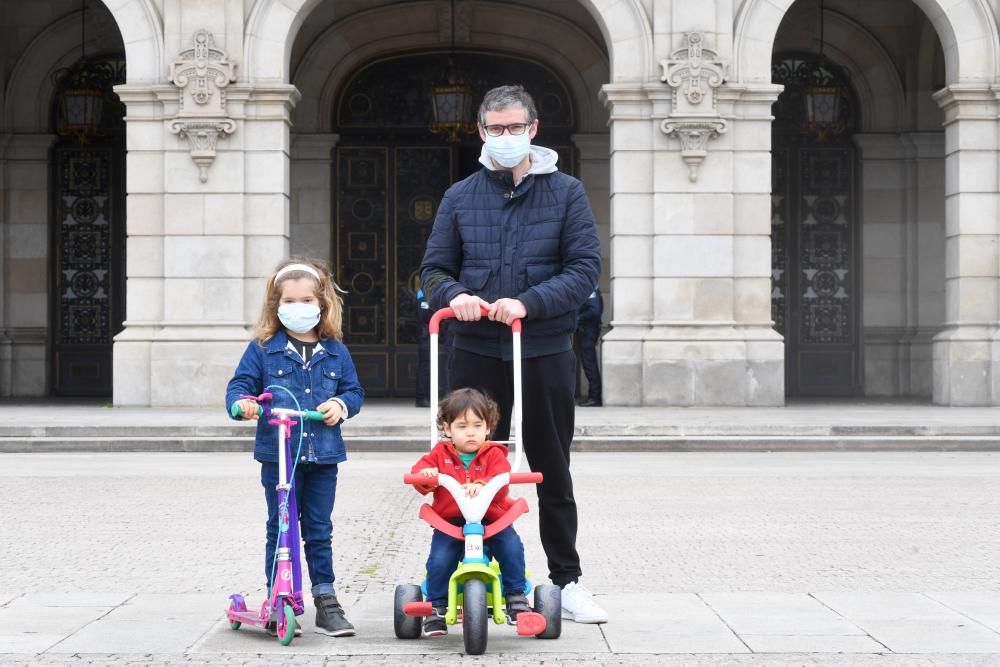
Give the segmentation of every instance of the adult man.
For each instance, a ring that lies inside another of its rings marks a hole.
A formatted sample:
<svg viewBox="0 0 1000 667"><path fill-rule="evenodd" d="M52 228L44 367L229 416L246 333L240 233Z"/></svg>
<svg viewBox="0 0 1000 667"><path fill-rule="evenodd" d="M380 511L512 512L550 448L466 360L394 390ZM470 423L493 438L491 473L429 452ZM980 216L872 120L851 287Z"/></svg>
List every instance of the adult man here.
<svg viewBox="0 0 1000 667"><path fill-rule="evenodd" d="M578 404L583 407L597 407L602 406L602 381L598 362L596 349L600 338L603 310L603 302L599 287L595 286L594 290L578 311L577 320L576 341L578 345L581 362L588 384L588 397Z"/></svg>
<svg viewBox="0 0 1000 667"><path fill-rule="evenodd" d="M549 149L530 146L539 126L533 98L520 86L501 86L486 93L479 111L479 132L484 145L480 160L484 168L448 189L440 205L421 267L421 281L435 308L450 304L457 317L450 367L451 389L466 386L487 391L500 405L501 419L493 438L504 441L509 435L513 397L513 365L509 332L493 323L481 321L481 307L486 307L489 320L509 325L515 318L525 320L522 338L523 441L529 465L545 477L538 490L540 533L552 582L562 588L563 616L582 623L607 622L607 615L578 581L582 573L576 548L577 514L569 465L574 423L575 358L570 335L575 330L577 310L599 281L600 248L592 213L581 183L556 169L557 154Z"/></svg>
<svg viewBox="0 0 1000 667"><path fill-rule="evenodd" d="M417 340L418 361L415 388L415 407L429 407L430 393L430 336L428 325L433 314L426 296L422 289L418 289L415 296L416 300L417 326L416 336Z"/></svg>

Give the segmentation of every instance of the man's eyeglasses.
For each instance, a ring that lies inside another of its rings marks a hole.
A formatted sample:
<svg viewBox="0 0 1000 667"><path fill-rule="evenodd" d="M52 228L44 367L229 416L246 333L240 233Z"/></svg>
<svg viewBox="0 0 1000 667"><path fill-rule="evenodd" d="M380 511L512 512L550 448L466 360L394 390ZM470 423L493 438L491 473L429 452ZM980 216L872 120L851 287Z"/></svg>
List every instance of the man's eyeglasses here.
<svg viewBox="0 0 1000 667"><path fill-rule="evenodd" d="M524 134L526 130L530 127L530 124L522 123L516 123L507 125L499 124L493 124L484 126L484 129L487 135L494 137L498 137L504 134L504 130L508 131L510 135L518 136Z"/></svg>

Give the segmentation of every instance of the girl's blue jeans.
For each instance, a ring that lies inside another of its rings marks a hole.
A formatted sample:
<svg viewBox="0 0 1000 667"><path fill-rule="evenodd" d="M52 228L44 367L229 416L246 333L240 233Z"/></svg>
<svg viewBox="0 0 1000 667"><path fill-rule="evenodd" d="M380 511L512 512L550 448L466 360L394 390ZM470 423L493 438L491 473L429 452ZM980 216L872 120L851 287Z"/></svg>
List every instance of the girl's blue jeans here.
<svg viewBox="0 0 1000 667"><path fill-rule="evenodd" d="M299 515L301 534L313 597L334 592L334 580L332 546L332 514L336 492L338 468L337 464L300 463L296 467L293 485ZM271 584L272 568L278 532L278 498L276 488L278 481L278 463L261 462L261 482L264 488L268 512L266 530L265 571L269 591Z"/></svg>
<svg viewBox="0 0 1000 667"><path fill-rule="evenodd" d="M426 566L427 575L426 582L427 600L437 609L447 607L448 587L449 581L464 553L465 543L455 539L438 530L433 530L431 547ZM523 592L526 586L525 575L525 561L523 543L511 525L485 542L490 553L500 564L502 576L502 587L504 595Z"/></svg>

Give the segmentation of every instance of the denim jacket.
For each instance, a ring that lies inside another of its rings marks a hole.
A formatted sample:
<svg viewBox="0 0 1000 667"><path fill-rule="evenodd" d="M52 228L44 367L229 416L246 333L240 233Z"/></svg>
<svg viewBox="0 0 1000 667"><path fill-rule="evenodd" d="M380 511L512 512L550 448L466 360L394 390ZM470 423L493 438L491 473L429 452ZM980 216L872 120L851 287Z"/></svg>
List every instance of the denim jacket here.
<svg viewBox="0 0 1000 667"><path fill-rule="evenodd" d="M318 405L332 398L340 398L346 406L348 419L360 411L364 396L351 356L345 345L334 338L319 341L323 349L315 352L308 364L304 364L300 356L288 347L288 335L282 330L262 345L256 340L250 342L227 388L226 397L227 413L241 395L258 395L265 391L272 391L272 407L295 408L295 403L286 391L272 386L282 387L292 392L302 410L316 409ZM340 463L346 460L346 449L339 423L331 428L321 422L307 421L302 424L305 431L300 458L324 464ZM277 428L262 419L258 421L253 458L263 462L277 462ZM299 425L293 428L290 446L296 448L299 442Z"/></svg>

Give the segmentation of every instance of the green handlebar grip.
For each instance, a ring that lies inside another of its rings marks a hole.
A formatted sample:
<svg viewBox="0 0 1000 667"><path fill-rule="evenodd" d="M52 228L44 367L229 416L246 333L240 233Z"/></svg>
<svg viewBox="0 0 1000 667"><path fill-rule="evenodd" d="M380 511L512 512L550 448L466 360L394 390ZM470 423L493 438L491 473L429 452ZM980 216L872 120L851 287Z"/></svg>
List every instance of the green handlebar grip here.
<svg viewBox="0 0 1000 667"><path fill-rule="evenodd" d="M323 421L324 417L323 413L315 410L309 410L305 412L305 419L313 421Z"/></svg>
<svg viewBox="0 0 1000 667"><path fill-rule="evenodd" d="M240 407L238 402L234 402L231 407L230 413L234 417L239 417L242 415L242 411ZM257 415L261 416L263 412L263 408L258 405Z"/></svg>

